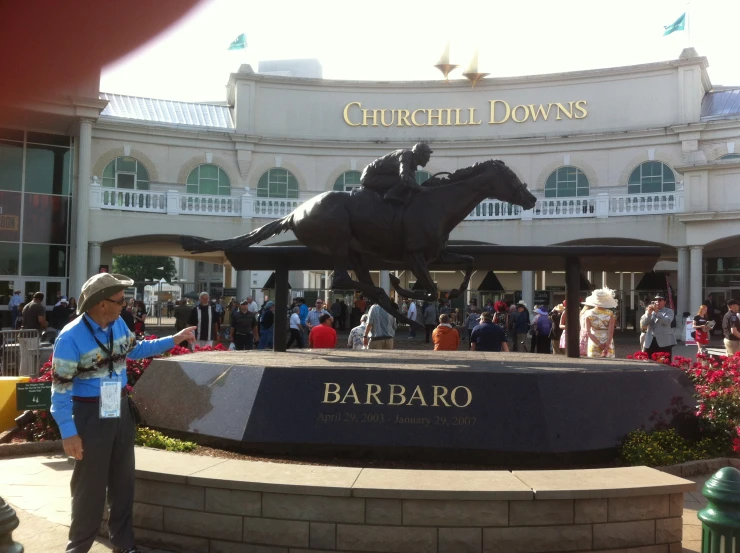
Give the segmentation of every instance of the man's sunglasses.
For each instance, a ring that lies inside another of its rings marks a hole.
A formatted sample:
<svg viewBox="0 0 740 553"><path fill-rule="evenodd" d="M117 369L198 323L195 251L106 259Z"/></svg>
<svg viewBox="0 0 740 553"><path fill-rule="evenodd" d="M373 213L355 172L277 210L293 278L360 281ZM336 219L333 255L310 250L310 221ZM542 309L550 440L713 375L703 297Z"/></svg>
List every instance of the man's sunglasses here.
<svg viewBox="0 0 740 553"><path fill-rule="evenodd" d="M127 299L123 298L119 300L113 300L109 298L106 298L105 301L110 301L108 302L114 303L120 306L122 306L126 300Z"/></svg>

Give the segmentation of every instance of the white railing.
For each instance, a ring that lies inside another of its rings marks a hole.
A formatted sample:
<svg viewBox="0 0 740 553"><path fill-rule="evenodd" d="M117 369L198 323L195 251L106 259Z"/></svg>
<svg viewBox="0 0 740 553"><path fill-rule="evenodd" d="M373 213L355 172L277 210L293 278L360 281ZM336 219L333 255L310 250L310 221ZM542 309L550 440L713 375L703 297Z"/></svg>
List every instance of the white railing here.
<svg viewBox="0 0 740 553"><path fill-rule="evenodd" d="M486 200L478 205L475 209L466 219L471 220L510 219L521 219L522 207L499 200Z"/></svg>
<svg viewBox="0 0 740 553"><path fill-rule="evenodd" d="M160 191L143 191L108 188L100 186L96 180L90 185L90 209L109 209L175 215L199 215L250 218L254 217L275 219L288 215L312 195L304 194L294 199L261 198L252 196L248 191L241 197L187 194L176 190ZM524 210L520 207L501 200L486 200L477 205L465 220L471 221L593 218L605 218L615 216L684 213L684 190L674 192L646 194L600 193L594 196L566 198L539 198L534 208L530 210Z"/></svg>
<svg viewBox="0 0 740 553"><path fill-rule="evenodd" d="M109 188L105 188L98 186L99 190L92 192L97 192L91 200L91 208L97 204L103 209L112 209L145 212L157 212L166 213L167 209L167 194L162 192L142 191Z"/></svg>
<svg viewBox="0 0 740 553"><path fill-rule="evenodd" d="M517 206L496 200L487 200L479 204L466 219L467 221L520 219L525 220L563 218L603 218L617 216L682 213L684 209L684 191L650 194L609 194L603 193L593 196L578 198L551 198L539 199L532 210L523 210Z"/></svg>
<svg viewBox="0 0 740 553"><path fill-rule="evenodd" d="M596 217L596 207L597 203L596 198L586 197L582 198L550 198L538 200L533 210L532 218L567 218Z"/></svg>
<svg viewBox="0 0 740 553"><path fill-rule="evenodd" d="M148 191L130 190L102 187L94 181L90 187L90 209L108 209L176 215L182 214L218 216L241 217L243 212L244 198L240 197L189 194L171 190L167 191Z"/></svg>
<svg viewBox="0 0 740 553"><path fill-rule="evenodd" d="M677 213L684 211L684 197L683 192L669 192L667 193L645 194L626 194L614 195L609 197L609 216L615 216L637 215L646 214Z"/></svg>
<svg viewBox="0 0 740 553"><path fill-rule="evenodd" d="M202 195L181 194L174 192L177 196L177 213L180 214L225 216L240 217L242 209L242 201L240 197Z"/></svg>
<svg viewBox="0 0 740 553"><path fill-rule="evenodd" d="M252 200L253 216L257 217L276 218L283 217L289 214L300 205L304 201L296 199L278 199L256 198Z"/></svg>

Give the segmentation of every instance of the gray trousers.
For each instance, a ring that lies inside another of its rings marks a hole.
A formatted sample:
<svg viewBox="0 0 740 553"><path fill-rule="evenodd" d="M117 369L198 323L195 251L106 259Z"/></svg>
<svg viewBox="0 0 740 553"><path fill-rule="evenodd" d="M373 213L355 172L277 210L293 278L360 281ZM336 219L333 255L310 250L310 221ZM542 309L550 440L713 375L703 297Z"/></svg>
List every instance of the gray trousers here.
<svg viewBox="0 0 740 553"><path fill-rule="evenodd" d="M73 411L76 428L83 443L83 459L75 462L71 483L72 513L67 553L88 553L99 531L106 502L106 488L108 506L110 511L108 524L110 539L115 548L124 550L135 546L132 522L132 515L134 498L135 466L134 452L135 426L127 398L122 398L121 403L121 418L100 419L98 403L74 402Z"/></svg>

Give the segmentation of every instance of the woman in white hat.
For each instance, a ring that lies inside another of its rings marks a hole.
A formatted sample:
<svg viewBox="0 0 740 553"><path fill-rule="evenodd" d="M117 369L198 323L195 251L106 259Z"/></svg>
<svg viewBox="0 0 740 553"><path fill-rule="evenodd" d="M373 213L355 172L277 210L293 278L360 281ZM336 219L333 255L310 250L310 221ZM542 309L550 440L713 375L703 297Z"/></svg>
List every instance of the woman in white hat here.
<svg viewBox="0 0 740 553"><path fill-rule="evenodd" d="M591 358L615 358L615 353L613 339L616 318L611 309L617 308L617 301L614 297L613 291L607 288L596 290L583 302L594 307L585 317L586 331L588 337L587 356Z"/></svg>

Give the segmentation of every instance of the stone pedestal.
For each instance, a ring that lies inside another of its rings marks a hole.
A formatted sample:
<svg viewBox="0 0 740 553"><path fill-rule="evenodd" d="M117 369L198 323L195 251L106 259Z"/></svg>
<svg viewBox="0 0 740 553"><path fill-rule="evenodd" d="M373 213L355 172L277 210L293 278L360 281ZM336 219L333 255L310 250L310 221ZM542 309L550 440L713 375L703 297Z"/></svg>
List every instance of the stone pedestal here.
<svg viewBox="0 0 740 553"><path fill-rule="evenodd" d="M321 354L306 350L283 353L255 352L204 353L156 360L136 385L134 397L147 425L177 432L202 443L235 449L393 457L414 457L428 460L463 459L492 463L542 465L572 460L610 459L624 434L650 424L651 413L671 408L671 399L681 397L690 406L694 387L679 369L643 362L556 358L549 355L492 354L479 352L381 351L332 350Z"/></svg>

